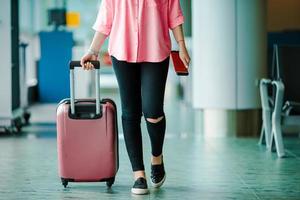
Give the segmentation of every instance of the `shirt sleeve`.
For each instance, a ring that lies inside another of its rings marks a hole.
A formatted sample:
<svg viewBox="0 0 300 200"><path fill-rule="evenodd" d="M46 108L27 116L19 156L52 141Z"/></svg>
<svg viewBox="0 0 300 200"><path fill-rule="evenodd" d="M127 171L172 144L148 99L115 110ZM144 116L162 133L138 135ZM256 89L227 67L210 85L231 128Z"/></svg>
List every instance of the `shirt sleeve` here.
<svg viewBox="0 0 300 200"><path fill-rule="evenodd" d="M169 0L168 11L168 25L170 29L172 29L184 23L184 18L182 10L180 4L180 0Z"/></svg>
<svg viewBox="0 0 300 200"><path fill-rule="evenodd" d="M101 3L98 13L96 21L93 26L93 29L106 35L109 35L111 30L113 19L114 14L112 13L114 12L113 7L112 0L102 0Z"/></svg>

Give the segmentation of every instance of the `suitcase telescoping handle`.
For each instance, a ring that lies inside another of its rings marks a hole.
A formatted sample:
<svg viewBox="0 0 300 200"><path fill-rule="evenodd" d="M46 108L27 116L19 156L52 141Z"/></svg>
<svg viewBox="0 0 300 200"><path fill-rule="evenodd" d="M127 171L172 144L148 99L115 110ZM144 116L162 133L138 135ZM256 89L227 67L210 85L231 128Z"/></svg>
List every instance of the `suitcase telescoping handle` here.
<svg viewBox="0 0 300 200"><path fill-rule="evenodd" d="M81 67L80 61L72 61L69 63L70 71L70 94L71 110L71 114L75 114L75 88L74 83L75 79L74 74L74 68L77 67ZM100 75L99 77L100 71L100 62L98 61L90 61L93 65L95 69L95 79L96 97L96 113L97 115L100 114L100 96L99 92L100 86Z"/></svg>

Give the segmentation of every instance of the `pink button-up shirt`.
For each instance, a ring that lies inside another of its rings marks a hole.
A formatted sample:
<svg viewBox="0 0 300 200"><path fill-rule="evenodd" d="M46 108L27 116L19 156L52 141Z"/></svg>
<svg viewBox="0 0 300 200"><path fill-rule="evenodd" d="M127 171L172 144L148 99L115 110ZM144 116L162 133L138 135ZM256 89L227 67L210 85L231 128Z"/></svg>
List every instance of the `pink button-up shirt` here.
<svg viewBox="0 0 300 200"><path fill-rule="evenodd" d="M159 62L170 56L171 46L169 31L184 22L184 18L182 12L179 0L102 0L97 19L93 27L93 29L106 35L109 35L109 45L108 50L109 54L115 57L119 60L130 62Z"/></svg>

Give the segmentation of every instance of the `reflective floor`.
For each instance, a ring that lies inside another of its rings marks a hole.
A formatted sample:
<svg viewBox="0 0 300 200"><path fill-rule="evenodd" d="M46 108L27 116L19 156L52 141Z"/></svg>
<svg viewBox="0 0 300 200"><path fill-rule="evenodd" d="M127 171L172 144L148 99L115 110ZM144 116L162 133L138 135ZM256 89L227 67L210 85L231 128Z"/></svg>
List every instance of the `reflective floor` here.
<svg viewBox="0 0 300 200"><path fill-rule="evenodd" d="M165 143L164 154L167 179L163 187L157 191L151 188L150 195L138 196L131 195L130 190L133 183L129 161L126 151L122 134L120 134L120 168L113 189L107 190L105 183L71 183L65 190L61 184L57 172L56 131L55 122L55 105L37 105L32 108L32 125L23 129L23 134L17 137L5 136L0 137L0 199L111 199L226 199L270 199L274 200L281 199L300 199L300 138L285 138L285 142L288 158L278 159L274 153L266 152L264 148L257 145L258 138L235 138L231 137L211 138L203 137L197 128L200 122L197 112L193 111L190 106L183 103L176 98L176 92L168 88L166 98L167 133ZM150 160L149 138L143 122L144 154L146 170L149 176ZM116 91L103 91L102 96L110 96L120 105L119 99Z"/></svg>

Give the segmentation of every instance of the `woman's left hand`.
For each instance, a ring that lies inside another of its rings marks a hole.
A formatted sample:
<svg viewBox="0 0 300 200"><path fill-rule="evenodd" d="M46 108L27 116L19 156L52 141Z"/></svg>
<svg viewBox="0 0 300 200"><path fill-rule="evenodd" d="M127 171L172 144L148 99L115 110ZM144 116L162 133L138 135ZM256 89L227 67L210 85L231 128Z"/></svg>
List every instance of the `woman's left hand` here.
<svg viewBox="0 0 300 200"><path fill-rule="evenodd" d="M191 60L188 52L186 48L185 44L181 45L180 44L180 49L179 54L180 58L184 64L186 68L189 68L190 60Z"/></svg>

